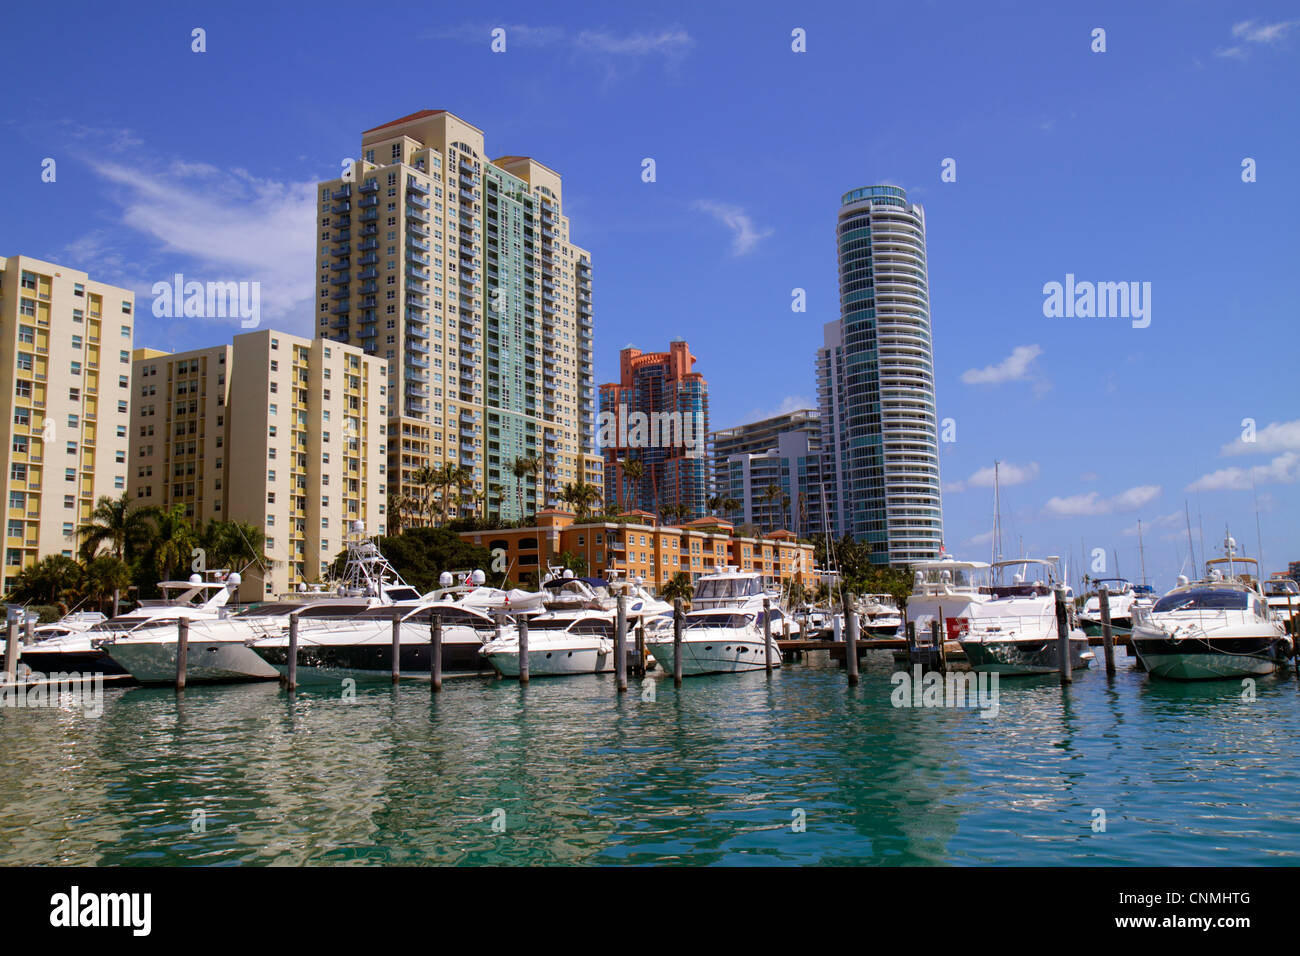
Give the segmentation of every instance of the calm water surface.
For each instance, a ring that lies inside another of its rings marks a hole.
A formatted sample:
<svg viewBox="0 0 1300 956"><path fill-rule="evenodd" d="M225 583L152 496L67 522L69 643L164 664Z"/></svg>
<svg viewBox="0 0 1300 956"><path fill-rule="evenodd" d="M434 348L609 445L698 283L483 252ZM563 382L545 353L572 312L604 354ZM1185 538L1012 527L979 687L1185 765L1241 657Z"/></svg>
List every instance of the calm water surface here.
<svg viewBox="0 0 1300 956"><path fill-rule="evenodd" d="M680 691L655 676L655 701L644 701L636 679L618 700L610 676L534 680L530 686L476 679L451 679L436 699L426 683L360 685L353 701L318 691L289 696L273 684L191 687L181 699L167 689L107 689L103 715L95 720L74 709L0 710L0 863L7 864L891 864L1293 864L1300 858L1300 685L1293 676L1261 679L1255 701L1244 701L1237 681L1177 685L1150 681L1123 656L1115 680L1089 670L1064 694L1053 677L1002 681L999 715L988 721L972 710L896 709L890 703L892 661L883 652L866 663L859 687L847 688L843 671L824 663L794 664L777 673L687 679ZM1092 831L1095 808L1106 812L1106 832ZM195 811L202 811L207 829L194 833ZM792 831L798 810L807 832Z"/></svg>

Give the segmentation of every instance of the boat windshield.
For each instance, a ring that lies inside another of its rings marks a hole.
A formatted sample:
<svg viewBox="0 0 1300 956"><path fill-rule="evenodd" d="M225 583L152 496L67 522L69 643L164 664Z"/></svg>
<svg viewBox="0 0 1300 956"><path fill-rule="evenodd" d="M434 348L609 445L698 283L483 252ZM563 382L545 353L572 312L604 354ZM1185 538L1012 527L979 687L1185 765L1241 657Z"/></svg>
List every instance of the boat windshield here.
<svg viewBox="0 0 1300 956"><path fill-rule="evenodd" d="M1269 580L1264 583L1264 593L1268 596L1300 596L1300 587L1294 580Z"/></svg>
<svg viewBox="0 0 1300 956"><path fill-rule="evenodd" d="M687 630L698 628L726 628L739 629L745 627L752 617L745 614L718 612L720 613L692 614L686 618L685 625Z"/></svg>
<svg viewBox="0 0 1300 956"><path fill-rule="evenodd" d="M1245 610L1248 606L1248 595L1245 591L1223 588L1195 588L1189 590L1167 595L1156 602L1152 610L1156 613L1185 610Z"/></svg>
<svg viewBox="0 0 1300 956"><path fill-rule="evenodd" d="M947 569L932 568L923 570L923 579L926 585L932 585L936 586L948 582L949 577L952 586L958 588L972 588L986 586L988 581L988 569Z"/></svg>
<svg viewBox="0 0 1300 956"><path fill-rule="evenodd" d="M693 596L695 601L730 600L758 595L762 593L757 579L751 577L704 579L697 583Z"/></svg>

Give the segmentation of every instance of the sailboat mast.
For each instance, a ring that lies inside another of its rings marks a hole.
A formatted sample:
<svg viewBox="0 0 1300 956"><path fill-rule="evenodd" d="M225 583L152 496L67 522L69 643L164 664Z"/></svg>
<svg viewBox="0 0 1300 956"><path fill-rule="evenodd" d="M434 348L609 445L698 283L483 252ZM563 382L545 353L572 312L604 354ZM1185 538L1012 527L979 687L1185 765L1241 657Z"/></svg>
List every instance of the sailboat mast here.
<svg viewBox="0 0 1300 956"><path fill-rule="evenodd" d="M1262 535L1260 527L1258 500L1256 483L1255 478L1255 470L1253 465L1251 469L1252 485L1252 489L1254 500L1255 514L1257 529L1257 553L1256 557L1259 563L1260 578L1262 578L1264 567L1264 558L1262 550Z"/></svg>
<svg viewBox="0 0 1300 956"><path fill-rule="evenodd" d="M1193 541L1190 526L1190 514L1188 504L1185 498L1185 516L1189 547L1189 552L1191 563L1191 572L1194 577L1197 573L1197 564Z"/></svg>
<svg viewBox="0 0 1300 956"><path fill-rule="evenodd" d="M1147 579L1145 570L1144 553L1141 523L1140 518L1137 523L1139 542L1140 566L1143 586L1147 586Z"/></svg>

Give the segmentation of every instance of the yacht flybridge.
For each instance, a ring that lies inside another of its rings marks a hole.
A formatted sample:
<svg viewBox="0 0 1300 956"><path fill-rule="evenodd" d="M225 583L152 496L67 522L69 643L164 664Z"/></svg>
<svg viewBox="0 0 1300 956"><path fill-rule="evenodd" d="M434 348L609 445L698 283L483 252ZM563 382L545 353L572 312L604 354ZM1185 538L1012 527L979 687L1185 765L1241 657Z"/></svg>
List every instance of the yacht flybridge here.
<svg viewBox="0 0 1300 956"><path fill-rule="evenodd" d="M1056 610L1057 559L1021 558L996 562L990 566L994 582L986 588L987 598L970 606L968 615L959 622L960 644L973 671L1015 675L1031 675L1057 672L1061 669L1060 632ZM1070 627L1067 619L1069 655L1072 669L1088 666L1094 658L1086 635L1079 629Z"/></svg>
<svg viewBox="0 0 1300 956"><path fill-rule="evenodd" d="M779 666L781 655L775 640L786 620L780 605L779 595L765 587L759 573L728 569L701 576L696 582L691 611L685 615L682 643L682 675L726 673L763 669L766 665L763 599L768 598L772 632L771 655L773 666ZM658 666L671 674L674 664L674 634L669 630L647 636L647 645Z"/></svg>
<svg viewBox="0 0 1300 956"><path fill-rule="evenodd" d="M1195 583L1180 576L1178 585L1158 600L1151 609L1139 608L1135 613L1131 640L1133 648L1147 671L1154 677L1179 680L1249 677L1269 674L1292 653L1293 645L1282 623L1271 610L1258 583L1258 561L1236 554L1236 541L1226 534L1224 542L1225 557L1207 560L1205 578Z"/></svg>
<svg viewBox="0 0 1300 956"><path fill-rule="evenodd" d="M957 640L960 635L961 621L972 616L975 608L989 600L991 596L988 590L990 564L978 561L963 561L944 556L937 559L920 561L913 564L913 590L907 601L907 620L914 625L917 641L928 641L932 622L939 619L944 640ZM900 627L898 637L905 637Z"/></svg>
<svg viewBox="0 0 1300 956"><path fill-rule="evenodd" d="M1078 621L1088 636L1102 635L1102 624L1099 589L1101 585L1106 585L1108 606L1113 635L1127 635L1132 629L1132 609L1135 603L1145 602L1149 605L1154 602L1154 594L1149 586L1132 584L1126 578L1096 578L1092 583L1098 586L1098 590L1088 593L1078 613Z"/></svg>

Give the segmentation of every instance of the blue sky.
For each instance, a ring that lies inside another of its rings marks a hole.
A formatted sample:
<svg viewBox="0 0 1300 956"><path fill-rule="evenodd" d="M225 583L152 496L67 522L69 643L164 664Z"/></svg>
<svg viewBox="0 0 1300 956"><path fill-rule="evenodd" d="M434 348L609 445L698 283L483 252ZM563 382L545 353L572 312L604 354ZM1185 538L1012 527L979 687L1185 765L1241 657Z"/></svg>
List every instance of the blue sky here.
<svg viewBox="0 0 1300 956"><path fill-rule="evenodd" d="M411 4L389 25L382 9L324 2L300 10L279 4L33 5L8 12L9 47L0 67L7 95L0 168L11 185L0 252L46 257L136 289L142 303L136 343L175 350L227 340L235 325L152 318L149 287L179 271L191 278L260 280L264 323L310 335L314 186L359 149L360 131L422 108L447 108L485 130L490 155L528 154L562 172L573 238L594 256L597 380L614 378L620 346L660 349L675 336L687 337L710 384L714 428L814 402L813 359L823 323L838 316L833 226L840 194L859 185L894 183L926 207L939 414L956 422L956 441L941 446L948 550L987 559L993 495L984 470L1003 460L1004 549L1066 554L1104 548L1110 570L1137 575L1136 521L1144 522L1148 577L1167 588L1187 555L1184 500L1212 549L1226 524L1255 553L1254 470L1267 571L1300 557L1300 338L1296 291L1300 210L1300 4L1105 3L1057 13L1033 3L815 4L493 5L488 15ZM1151 282L1151 326L1137 330L1124 318L1045 318L1043 286L1071 273L1079 280ZM506 29L506 53L490 52L492 28ZM791 312L791 289L807 290L807 312ZM191 52L192 28L205 29L207 52ZM383 60L361 60L367 30ZM940 181L943 159L956 159L956 182ZM44 158L56 159L56 182L40 181ZM657 182L641 181L643 158L655 159ZM791 51L793 29L805 29L807 52ZM1258 181L1242 182L1242 161L1255 159ZM1256 422L1255 442L1241 442L1243 418ZM1106 52L1092 52L1094 28L1105 29Z"/></svg>

